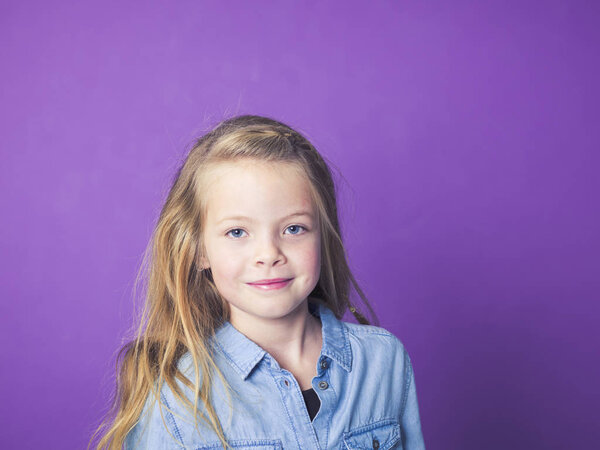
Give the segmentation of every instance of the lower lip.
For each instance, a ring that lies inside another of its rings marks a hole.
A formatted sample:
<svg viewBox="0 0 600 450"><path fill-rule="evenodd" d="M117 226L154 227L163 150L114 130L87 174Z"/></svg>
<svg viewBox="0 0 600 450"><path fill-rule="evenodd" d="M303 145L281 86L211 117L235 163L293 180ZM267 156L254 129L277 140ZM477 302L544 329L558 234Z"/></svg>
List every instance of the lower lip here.
<svg viewBox="0 0 600 450"><path fill-rule="evenodd" d="M272 283L264 284L255 284L249 283L250 286L263 290L274 290L283 288L289 284L292 280L293 279L290 279L285 281Z"/></svg>

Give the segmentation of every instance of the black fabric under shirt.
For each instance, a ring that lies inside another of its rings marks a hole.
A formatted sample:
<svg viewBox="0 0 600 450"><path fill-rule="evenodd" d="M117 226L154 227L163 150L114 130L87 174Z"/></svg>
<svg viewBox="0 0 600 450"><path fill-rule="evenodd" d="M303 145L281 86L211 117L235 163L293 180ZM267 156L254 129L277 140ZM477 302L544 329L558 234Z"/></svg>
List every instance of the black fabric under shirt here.
<svg viewBox="0 0 600 450"><path fill-rule="evenodd" d="M313 388L306 390L302 391L302 393L309 415L311 422L317 413L320 407L320 400Z"/></svg>

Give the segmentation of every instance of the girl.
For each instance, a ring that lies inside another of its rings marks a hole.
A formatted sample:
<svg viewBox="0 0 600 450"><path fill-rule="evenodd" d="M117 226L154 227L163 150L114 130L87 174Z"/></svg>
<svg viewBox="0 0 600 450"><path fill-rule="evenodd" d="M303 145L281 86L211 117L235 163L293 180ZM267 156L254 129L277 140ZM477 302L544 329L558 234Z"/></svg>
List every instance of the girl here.
<svg viewBox="0 0 600 450"><path fill-rule="evenodd" d="M239 116L225 121L197 141L177 175L152 236L146 303L136 338L123 347L112 417L98 431L105 430L97 448L206 449L226 448L245 449L424 449L411 361L401 342L386 330L370 324L349 302L350 282L373 315L373 311L349 270L341 237L334 185L328 165L305 137L281 122L258 116ZM340 320L348 308L360 324L347 323Z"/></svg>

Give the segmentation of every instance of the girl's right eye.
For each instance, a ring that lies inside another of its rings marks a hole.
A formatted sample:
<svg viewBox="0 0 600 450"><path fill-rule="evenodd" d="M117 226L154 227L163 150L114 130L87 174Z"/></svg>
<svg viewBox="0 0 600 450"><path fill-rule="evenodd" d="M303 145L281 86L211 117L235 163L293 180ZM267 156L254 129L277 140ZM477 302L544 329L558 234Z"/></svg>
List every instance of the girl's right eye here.
<svg viewBox="0 0 600 450"><path fill-rule="evenodd" d="M240 233L244 233L244 230L238 228L230 230L225 234L228 236L230 236L234 238L238 238L242 237Z"/></svg>

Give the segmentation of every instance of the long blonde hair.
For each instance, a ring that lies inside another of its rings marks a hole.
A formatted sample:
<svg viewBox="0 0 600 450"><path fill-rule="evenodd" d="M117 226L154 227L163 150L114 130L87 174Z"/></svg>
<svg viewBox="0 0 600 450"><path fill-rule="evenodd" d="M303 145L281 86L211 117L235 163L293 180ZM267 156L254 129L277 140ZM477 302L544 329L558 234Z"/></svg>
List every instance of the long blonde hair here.
<svg viewBox="0 0 600 450"><path fill-rule="evenodd" d="M204 210L203 193L207 188L204 175L211 164L245 158L293 164L302 169L308 178L320 222L322 263L319 282L310 295L311 301L324 304L340 319L349 308L359 323L370 323L350 302L351 284L377 324L376 315L352 274L348 264L340 231L334 182L328 165L310 142L299 133L281 122L261 116L245 115L225 120L195 142L174 180L145 253L138 280L143 267L145 278L145 304L137 325L135 336L122 347L117 358L116 388L110 411L89 442L100 437L96 449L121 449L128 433L138 421L148 396L152 394L161 407L160 392L164 382L191 413L197 427L198 398L206 410L199 415L217 434L224 447L228 448L221 424L211 403L211 383L216 375L228 386L214 359L209 341L218 327L229 318L228 304L220 295L213 281L210 270L202 270L199 261L203 251L201 235ZM188 351L193 361L194 383L178 370L178 361ZM177 379L194 392L194 404L187 398L177 384Z"/></svg>

